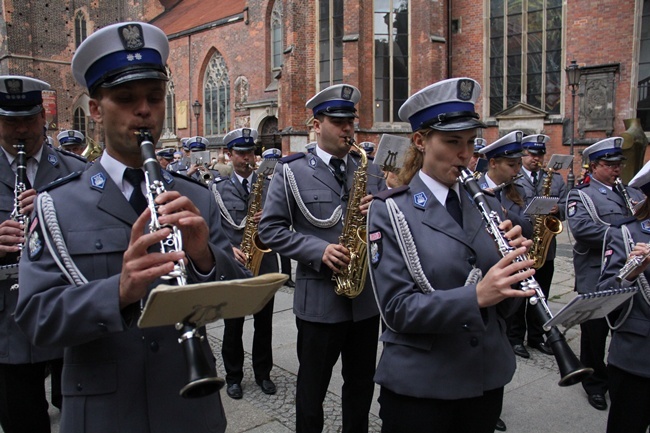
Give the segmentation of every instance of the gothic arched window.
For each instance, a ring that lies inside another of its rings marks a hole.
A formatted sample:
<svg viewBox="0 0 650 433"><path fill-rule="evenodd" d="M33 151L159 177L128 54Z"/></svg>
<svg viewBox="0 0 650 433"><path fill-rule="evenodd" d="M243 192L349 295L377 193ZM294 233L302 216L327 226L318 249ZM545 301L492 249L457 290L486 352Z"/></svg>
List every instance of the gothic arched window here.
<svg viewBox="0 0 650 433"><path fill-rule="evenodd" d="M224 134L230 129L230 86L228 72L225 62L221 54L216 52L212 57L206 70L204 78L204 103L203 107L204 113L204 135L209 136Z"/></svg>
<svg viewBox="0 0 650 433"><path fill-rule="evenodd" d="M81 43L87 38L87 22L85 14L80 10L75 13L75 46L78 48Z"/></svg>

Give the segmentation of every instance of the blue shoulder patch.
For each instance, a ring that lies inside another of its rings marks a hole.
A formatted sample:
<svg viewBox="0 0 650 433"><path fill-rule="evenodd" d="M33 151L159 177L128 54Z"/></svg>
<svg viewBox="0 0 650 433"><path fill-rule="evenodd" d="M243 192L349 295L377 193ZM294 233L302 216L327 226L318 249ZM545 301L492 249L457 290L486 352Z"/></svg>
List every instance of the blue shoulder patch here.
<svg viewBox="0 0 650 433"><path fill-rule="evenodd" d="M388 198L399 194L403 192L408 191L410 187L407 185L403 185L398 187L390 189L385 190L373 195L373 199L378 199L384 201Z"/></svg>
<svg viewBox="0 0 650 433"><path fill-rule="evenodd" d="M46 185L42 187L37 190L38 193L51 190L72 180L82 175L82 171L75 171Z"/></svg>
<svg viewBox="0 0 650 433"><path fill-rule="evenodd" d="M647 219L641 222L641 230L645 233L650 233L650 219Z"/></svg>

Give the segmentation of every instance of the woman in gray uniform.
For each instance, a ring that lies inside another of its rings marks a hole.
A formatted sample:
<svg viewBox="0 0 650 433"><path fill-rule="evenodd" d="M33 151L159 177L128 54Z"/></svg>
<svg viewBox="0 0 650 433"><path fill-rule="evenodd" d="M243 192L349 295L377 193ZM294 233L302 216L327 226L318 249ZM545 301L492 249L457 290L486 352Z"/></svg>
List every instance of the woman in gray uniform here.
<svg viewBox="0 0 650 433"><path fill-rule="evenodd" d="M473 106L480 93L479 83L467 77L442 81L426 87L409 98L399 111L400 118L412 124L412 149L404 173L414 173L408 184L376 195L368 213L368 233L369 269L375 295L386 329L381 338L385 346L374 379L382 387L380 396L382 432L444 432L493 433L501 410L504 386L511 380L515 369L514 355L507 338L504 317L519 305L520 298L532 295L531 291L516 290L511 286L533 275L533 270L519 271L532 265L532 261L513 262L516 256L524 253L531 243L521 236L521 228L505 221L499 225L516 250L501 259L494 240L486 231L481 216L470 196L458 185L459 167L466 167L472 155L477 129L483 126ZM493 209L500 210L498 200L489 197Z"/></svg>

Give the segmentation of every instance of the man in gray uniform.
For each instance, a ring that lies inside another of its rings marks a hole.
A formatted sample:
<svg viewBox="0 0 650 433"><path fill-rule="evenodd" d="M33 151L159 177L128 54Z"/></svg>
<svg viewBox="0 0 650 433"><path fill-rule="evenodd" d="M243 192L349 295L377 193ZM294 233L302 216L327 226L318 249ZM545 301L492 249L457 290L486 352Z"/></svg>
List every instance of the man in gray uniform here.
<svg viewBox="0 0 650 433"><path fill-rule="evenodd" d="M82 174L41 193L27 242L28 248L21 260L20 278L26 285L20 292L16 315L17 322L33 342L64 349L62 432L127 433L225 432L226 422L219 392L192 399L181 398L178 391L187 384L188 364L178 340L180 334L172 325L141 329L137 325L138 316L150 290L162 282L180 260L186 261L188 283L243 278L248 275L234 259L227 237L222 233L218 208L205 186L160 169L165 191L156 195L158 222L163 228L150 232L145 229L151 217L147 207L145 177L137 132L149 130L154 143L159 139L164 121L167 74L164 69L169 49L166 35L159 29L146 23L128 22L107 26L88 37L76 51L72 64L74 78L90 92L89 108L94 120L104 126L106 148L100 160ZM170 235L167 225L177 227L183 238L181 251L160 252L160 243ZM216 375L214 358L205 337L196 356L204 356L211 375ZM49 234L56 233L55 216L61 235L56 239ZM205 328L196 331L204 336Z"/></svg>
<svg viewBox="0 0 650 433"><path fill-rule="evenodd" d="M25 219L30 215L37 189L72 172L85 170L85 163L82 158L66 155L46 145L43 135L45 115L42 105L42 91L50 88L49 84L32 78L17 76L1 76L0 81L0 191L0 265L11 267L16 264L20 253L19 245L24 244L24 229L19 222L19 218L12 219L10 213L14 212L17 162L17 143L23 141L27 160L25 190L19 196L19 209ZM17 279L0 277L0 325L2 337L0 341L0 423L5 433L22 432L50 432L48 405L45 397L44 378L48 361L52 361L53 403L60 408L60 374L62 349L35 347L17 326L14 315L19 292L26 289L25 283L18 284Z"/></svg>
<svg viewBox="0 0 650 433"><path fill-rule="evenodd" d="M622 138L612 137L600 141L586 148L583 152L583 157L588 158L592 175L591 182L577 186L568 193L566 214L570 229L575 239L573 250L573 260L576 278L575 285L577 292L582 294L594 292L600 275L604 235L611 224L631 216L628 204L615 184L620 175L624 158L621 150ZM589 403L598 410L607 410L607 402L605 396L608 390L607 369L604 361L606 342L609 329L605 318L586 321L581 324L580 359L584 366L594 368L594 374L581 382L587 394ZM630 199L639 202L643 196L638 190L623 187Z"/></svg>
<svg viewBox="0 0 650 433"><path fill-rule="evenodd" d="M254 200L260 199L260 207L254 218L259 224L268 186L268 179L261 179L254 170L255 160L255 144L258 134L255 129L241 128L229 132L223 139L233 163L234 172L230 176L218 177L210 187L221 210L223 230L229 237L236 259L245 266L248 257L240 249L245 229L249 223L247 216L249 207ZM265 394L275 394L276 386L270 378L270 372L273 366L272 345L272 325L274 297L253 317L254 331L252 355L253 368L256 382ZM234 399L240 399L243 395L241 384L243 377L244 350L242 340L244 317L224 320L224 334L222 346L222 355L226 372L227 394ZM259 270L259 275L278 271L277 253L270 252L263 255ZM264 182L260 198L252 194L258 181Z"/></svg>
<svg viewBox="0 0 650 433"><path fill-rule="evenodd" d="M350 261L350 252L338 241L343 229L344 216L352 191L353 175L360 163L359 156L351 154L346 140L354 135L355 106L361 96L357 88L343 84L329 87L312 98L306 105L313 113L317 144L305 153L300 153L284 158L277 165L272 179L259 229L261 240L271 249L298 262L294 298L294 307L298 331L298 357L300 364L297 381L296 402L296 432L321 432L323 427L323 402L335 363L341 355L344 384L342 397L343 432L368 432L368 415L374 389L373 379L378 337L378 311L368 279L361 294L353 299L337 295L332 276ZM383 177L377 165L369 165L366 192L375 193L384 188Z"/></svg>
<svg viewBox="0 0 650 433"><path fill-rule="evenodd" d="M522 142L524 153L522 159L521 178L516 181L517 185L523 188L526 207L536 197L546 196L559 198L558 204L554 206L549 215L556 218L560 221L564 220L566 204L566 188L562 176L556 172L551 172L552 178L548 179L549 171L544 169L544 159L546 152L546 143L550 140L549 136L542 134L535 134L523 137ZM540 322L535 318L532 308L528 308L528 303L523 303L515 314L510 319L508 323L508 336L513 346L517 344L523 346L524 339L528 331L527 343L529 347L535 348L546 355L553 355L552 350L544 340L544 331ZM556 241L554 236L548 247L548 251L544 264L536 270L535 276L546 298L548 298L554 271L554 261L556 250ZM545 194L544 188L548 181L550 186L549 192ZM532 220L534 226L535 219L531 216Z"/></svg>

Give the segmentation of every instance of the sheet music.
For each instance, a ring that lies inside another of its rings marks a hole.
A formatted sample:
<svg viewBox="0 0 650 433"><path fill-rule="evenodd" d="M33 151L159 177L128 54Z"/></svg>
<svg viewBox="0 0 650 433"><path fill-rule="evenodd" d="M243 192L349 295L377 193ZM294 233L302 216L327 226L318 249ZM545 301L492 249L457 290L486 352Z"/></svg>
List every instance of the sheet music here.
<svg viewBox="0 0 650 433"><path fill-rule="evenodd" d="M613 289L578 295L566 305L550 320L544 326L545 328L562 325L563 327L568 328L584 322L588 320L596 319L604 317L624 302L633 296L639 290L635 285L627 288Z"/></svg>
<svg viewBox="0 0 650 433"><path fill-rule="evenodd" d="M559 199L558 197L534 197L528 205L524 211L525 214L530 215L546 215L550 214L554 206L558 203Z"/></svg>

